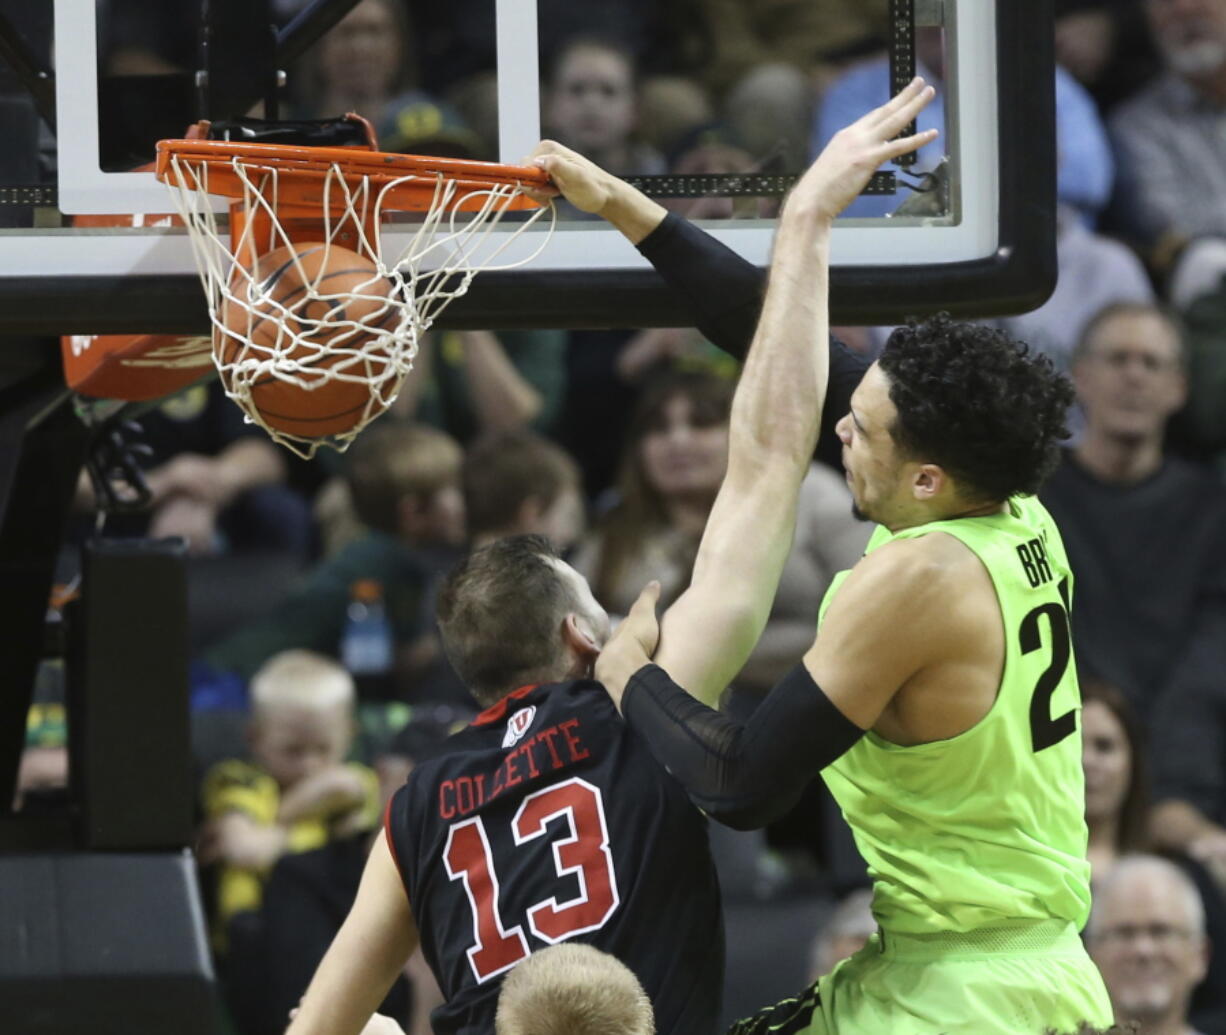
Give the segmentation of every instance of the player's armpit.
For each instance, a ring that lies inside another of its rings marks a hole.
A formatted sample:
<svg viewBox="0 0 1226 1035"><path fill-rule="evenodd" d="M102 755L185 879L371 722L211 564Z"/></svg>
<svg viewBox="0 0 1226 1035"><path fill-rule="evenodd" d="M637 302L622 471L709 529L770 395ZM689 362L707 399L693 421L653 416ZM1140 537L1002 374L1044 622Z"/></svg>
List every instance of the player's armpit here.
<svg viewBox="0 0 1226 1035"><path fill-rule="evenodd" d="M842 713L863 729L873 728L899 689L926 667L951 655L951 641L959 635L957 624L958 597L967 587L958 583L958 571L945 562L935 536L893 541L870 553L858 563L838 589L825 614L816 641L804 657L804 665Z"/></svg>
<svg viewBox="0 0 1226 1035"><path fill-rule="evenodd" d="M419 941L408 900L385 836L381 834L375 838L354 905L313 978L301 1006L286 1035L358 1035L383 999Z"/></svg>

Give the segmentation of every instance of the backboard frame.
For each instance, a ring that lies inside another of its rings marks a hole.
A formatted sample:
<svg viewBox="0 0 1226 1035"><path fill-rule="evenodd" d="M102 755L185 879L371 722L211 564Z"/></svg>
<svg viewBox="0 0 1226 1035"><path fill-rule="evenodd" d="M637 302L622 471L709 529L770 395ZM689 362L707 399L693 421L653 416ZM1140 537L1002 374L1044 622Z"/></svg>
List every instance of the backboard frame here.
<svg viewBox="0 0 1226 1035"><path fill-rule="evenodd" d="M1055 171L1052 0L1039 0L1023 9L1008 0L995 0L997 161L995 241L982 256L968 260L888 264L848 263L840 254L840 229L836 229L832 283L832 316L834 323L890 323L943 308L959 316L989 316L1035 308L1055 286ZM467 295L447 310L439 326L476 328L654 326L685 325L689 314L645 262L641 268L611 269L526 268L511 273L489 272L477 278ZM4 328L11 333L200 333L208 328L204 299L193 273L110 272L63 276L42 275L0 278L0 303L4 310ZM513 147L537 125L527 119L503 134L503 147ZM767 262L768 234L759 236L751 249L737 248L762 267ZM740 232L734 225L708 225L717 236L735 242ZM9 266L10 242L0 237L0 266ZM57 241L57 248L72 249L72 236ZM152 268L173 268L173 263L151 262ZM901 226L871 231L899 234Z"/></svg>

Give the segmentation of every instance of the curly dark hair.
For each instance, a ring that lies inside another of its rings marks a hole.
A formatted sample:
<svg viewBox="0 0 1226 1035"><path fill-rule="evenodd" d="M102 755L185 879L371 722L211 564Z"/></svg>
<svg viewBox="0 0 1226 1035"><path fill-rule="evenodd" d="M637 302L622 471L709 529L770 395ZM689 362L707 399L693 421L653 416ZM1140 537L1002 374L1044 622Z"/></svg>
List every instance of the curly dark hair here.
<svg viewBox="0 0 1226 1035"><path fill-rule="evenodd" d="M878 363L891 382L890 398L899 413L891 431L895 442L907 455L940 465L962 484L966 498L996 503L1016 494L1035 494L1059 461L1061 439L1067 438L1066 413L1075 396L1069 380L1055 370L1052 362L1001 330L953 320L946 312L896 329L889 337Z"/></svg>

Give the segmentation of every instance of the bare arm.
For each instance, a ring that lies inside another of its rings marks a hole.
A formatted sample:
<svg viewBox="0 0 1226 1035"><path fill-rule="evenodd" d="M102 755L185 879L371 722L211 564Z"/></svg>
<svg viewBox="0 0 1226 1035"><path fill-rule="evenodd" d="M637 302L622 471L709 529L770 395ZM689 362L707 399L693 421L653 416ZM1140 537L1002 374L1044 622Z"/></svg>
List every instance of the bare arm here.
<svg viewBox="0 0 1226 1035"><path fill-rule="evenodd" d="M711 513L696 561L691 586L663 617L657 663L701 701L712 705L746 660L762 632L792 540L799 489L814 451L828 376L828 251L833 222L882 163L932 140L931 132L902 140L893 139L933 95L918 79L895 99L839 133L800 180L785 205L776 237L767 296L732 407L728 470Z"/></svg>
<svg viewBox="0 0 1226 1035"><path fill-rule="evenodd" d="M842 477L823 465L812 464L801 487L793 547L784 565L781 584L764 631L736 680L736 686L763 694L795 665L813 642L820 604L832 577L838 572L852 568L861 557L874 526L853 516L852 499Z"/></svg>
<svg viewBox="0 0 1226 1035"><path fill-rule="evenodd" d="M282 796L276 822L287 826L304 818L336 814L358 808L366 802L367 788L358 772L343 764L337 764L304 779L291 788Z"/></svg>
<svg viewBox="0 0 1226 1035"><path fill-rule="evenodd" d="M359 1035L417 946L418 934L407 898L384 834L376 837L353 907L316 972L286 1035Z"/></svg>
<svg viewBox="0 0 1226 1035"><path fill-rule="evenodd" d="M180 454L149 473L148 482L156 503L176 494L183 494L199 500L218 510L222 509L243 492L256 487L283 482L286 475L286 466L281 452L267 439L248 436L235 440L214 458L188 453Z"/></svg>
<svg viewBox="0 0 1226 1035"><path fill-rule="evenodd" d="M488 331L459 332L464 351L466 378L474 410L483 431L504 431L527 425L540 413L543 403L540 392L527 381L511 361L499 339Z"/></svg>
<svg viewBox="0 0 1226 1035"><path fill-rule="evenodd" d="M976 591L970 602L949 607L950 594L965 588L967 565L951 564L937 543L919 539L887 544L859 563L845 581L828 610L819 639L800 664L779 682L743 726L696 700L657 666L645 665L633 674L621 703L628 721L647 741L653 753L683 785L694 802L716 820L740 830L758 827L785 813L816 774L852 747L878 721L898 690L954 657L963 671L972 671L977 659L966 656L965 642L983 640L983 596ZM934 699L923 706L931 736L918 739L942 739L967 727L968 714L956 704ZM637 602L623 625L650 646L655 593L649 588Z"/></svg>

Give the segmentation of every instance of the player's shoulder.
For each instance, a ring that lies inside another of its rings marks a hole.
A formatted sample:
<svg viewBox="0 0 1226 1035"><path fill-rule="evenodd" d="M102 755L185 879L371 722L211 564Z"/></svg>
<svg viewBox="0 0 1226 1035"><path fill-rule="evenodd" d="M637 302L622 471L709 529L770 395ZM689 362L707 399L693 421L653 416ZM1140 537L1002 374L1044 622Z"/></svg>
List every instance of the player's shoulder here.
<svg viewBox="0 0 1226 1035"><path fill-rule="evenodd" d="M853 572L860 584L870 584L881 593L908 595L943 588L964 579L968 570L982 566L974 551L957 537L938 530L934 530L922 535L892 539L866 554L856 565Z"/></svg>
<svg viewBox="0 0 1226 1035"><path fill-rule="evenodd" d="M414 769L413 776L428 780L438 773L464 765L466 760L501 752L513 746L526 733L538 727L552 725L573 717L591 716L600 720L620 719L607 693L600 684L590 679L576 679L547 684L536 684L513 691L479 714L466 726L451 735L437 754Z"/></svg>

